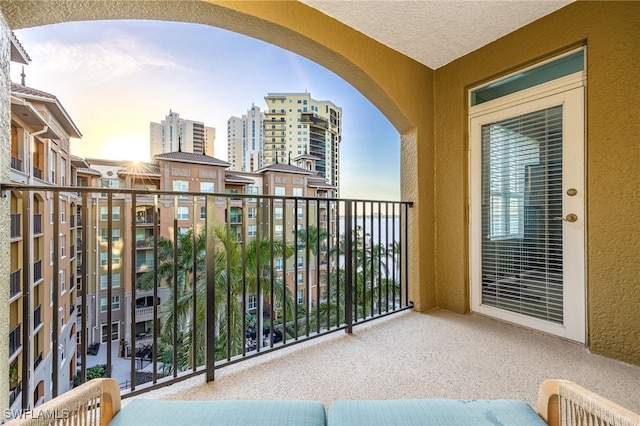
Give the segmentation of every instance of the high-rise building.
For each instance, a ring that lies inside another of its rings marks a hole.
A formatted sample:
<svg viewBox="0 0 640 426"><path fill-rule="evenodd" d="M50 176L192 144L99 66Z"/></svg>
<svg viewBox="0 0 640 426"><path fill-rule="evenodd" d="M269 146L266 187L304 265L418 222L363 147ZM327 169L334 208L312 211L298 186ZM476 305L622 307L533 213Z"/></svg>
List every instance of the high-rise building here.
<svg viewBox="0 0 640 426"><path fill-rule="evenodd" d="M252 172L274 163L296 164L298 157L308 155L314 157L315 169L321 177L325 178L330 185L339 187L339 146L341 139L341 120L342 110L331 102L314 100L309 93L269 93L265 98L267 106L266 111L262 112L254 105L241 117L231 117L227 122L228 159L232 170Z"/></svg>
<svg viewBox="0 0 640 426"><path fill-rule="evenodd" d="M215 135L215 128L206 126L201 122L180 118L179 114L170 110L168 115L159 123L150 122L150 159L159 154L173 152L186 152L213 156Z"/></svg>
<svg viewBox="0 0 640 426"><path fill-rule="evenodd" d="M276 163L289 163L299 156L308 154L317 158L315 167L320 176L324 177L331 186L339 187L339 146L341 139L341 121L342 109L329 101L319 101L312 99L310 93L268 93L265 99L267 106L265 113L265 140L263 158L265 165Z"/></svg>
<svg viewBox="0 0 640 426"><path fill-rule="evenodd" d="M258 106L252 105L245 115L241 117L231 117L227 122L227 133L228 161L231 165L232 170L248 172L253 172L265 166L264 159L262 154L264 149L264 126L265 116Z"/></svg>

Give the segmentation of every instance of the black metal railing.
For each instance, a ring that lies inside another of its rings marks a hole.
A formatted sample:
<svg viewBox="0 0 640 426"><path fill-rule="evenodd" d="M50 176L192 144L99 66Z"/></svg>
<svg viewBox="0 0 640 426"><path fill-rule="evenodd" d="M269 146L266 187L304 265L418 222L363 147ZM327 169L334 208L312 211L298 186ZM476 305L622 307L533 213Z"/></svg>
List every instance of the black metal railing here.
<svg viewBox="0 0 640 426"><path fill-rule="evenodd" d="M122 396L131 396L203 373L208 381L213 380L217 369L336 331L350 332L359 324L411 308L408 275L408 218L411 202L236 194L100 188L47 187L55 201L61 192L78 194L76 202L86 223L78 233L78 255L83 261L76 274L86 282L79 304L79 382L86 380L88 367L105 363L107 374L127 377L131 387ZM60 324L58 274L53 274L51 322ZM58 389L60 351L51 351L52 389ZM129 366L118 372L112 358L115 351L130 358ZM22 185L2 185L2 189L17 188L26 198L41 188ZM111 237L93 242L89 235L114 235L115 225L120 228L117 246ZM59 327L52 327L52 344L55 349L63 341ZM139 310L135 301L142 297L150 298L149 309ZM138 249L141 235L149 242L148 251ZM88 206L95 204L102 214L88 215ZM95 275L87 270L86 264L96 265ZM160 225L148 236L149 224ZM54 202L54 217L59 217L59 206ZM42 275L34 263L34 279ZM201 209L206 210L206 219L201 219ZM93 349L103 343L105 351ZM52 224L54 235L60 225ZM86 333L97 328L99 333Z"/></svg>
<svg viewBox="0 0 640 426"><path fill-rule="evenodd" d="M20 294L21 290L21 270L19 269L10 273L10 298L12 298Z"/></svg>
<svg viewBox="0 0 640 426"><path fill-rule="evenodd" d="M10 216L10 237L13 238L17 238L21 236L21 214L17 213L11 213Z"/></svg>
<svg viewBox="0 0 640 426"><path fill-rule="evenodd" d="M19 324L12 329L9 335L9 357L13 356L21 347L21 324Z"/></svg>

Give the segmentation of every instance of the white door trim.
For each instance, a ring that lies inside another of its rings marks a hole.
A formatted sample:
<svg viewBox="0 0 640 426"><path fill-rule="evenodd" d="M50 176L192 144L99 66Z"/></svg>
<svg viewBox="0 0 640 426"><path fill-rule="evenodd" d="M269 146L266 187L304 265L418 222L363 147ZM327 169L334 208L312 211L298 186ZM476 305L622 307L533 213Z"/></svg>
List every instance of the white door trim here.
<svg viewBox="0 0 640 426"><path fill-rule="evenodd" d="M469 213L470 227L470 283L471 307L473 311L584 343L586 339L585 232L586 228L585 206L584 109L584 73L577 73L566 77L471 108L469 123L469 177L470 199ZM561 325L482 304L481 199L481 157L479 143L482 124L498 121L507 117L511 117L552 107L563 104L563 216L572 213L578 215L578 221L571 223L563 220L564 249L563 254L563 285L564 321ZM565 192L570 188L578 189L578 194L569 198Z"/></svg>

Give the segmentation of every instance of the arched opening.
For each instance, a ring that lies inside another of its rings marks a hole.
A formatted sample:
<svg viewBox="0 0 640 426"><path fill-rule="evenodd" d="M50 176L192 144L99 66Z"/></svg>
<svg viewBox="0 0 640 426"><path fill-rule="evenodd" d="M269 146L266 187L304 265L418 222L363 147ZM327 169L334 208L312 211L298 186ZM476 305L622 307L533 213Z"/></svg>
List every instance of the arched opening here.
<svg viewBox="0 0 640 426"><path fill-rule="evenodd" d="M331 70L351 84L380 110L401 134L401 198L415 202L408 221L414 235L419 236L410 241L409 278L411 282L411 297L417 309L422 310L434 305L435 299L427 297L432 288L433 243L431 234L432 210L429 206L433 191L432 117L431 104L433 74L431 70L300 3L287 3L285 8L292 13L283 13L268 3L254 2L241 2L222 5L211 2L192 1L158 5L153 3L123 2L115 6L109 2L77 2L71 6L64 3L38 3L27 12L19 6L6 10L6 18L11 29L81 20L97 19L138 18L189 22L219 27L261 39L302 55ZM420 199L425 200L424 211L420 211Z"/></svg>

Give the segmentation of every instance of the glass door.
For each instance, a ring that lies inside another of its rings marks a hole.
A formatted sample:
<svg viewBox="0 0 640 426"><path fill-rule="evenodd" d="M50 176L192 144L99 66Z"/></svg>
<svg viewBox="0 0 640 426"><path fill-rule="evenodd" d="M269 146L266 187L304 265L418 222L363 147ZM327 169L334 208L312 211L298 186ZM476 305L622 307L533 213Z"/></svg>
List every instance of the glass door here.
<svg viewBox="0 0 640 426"><path fill-rule="evenodd" d="M582 112L582 86L548 96L525 98L519 103L510 103L501 108L492 108L471 118L471 261L472 307L475 311L582 342L585 338L584 253L584 182Z"/></svg>

